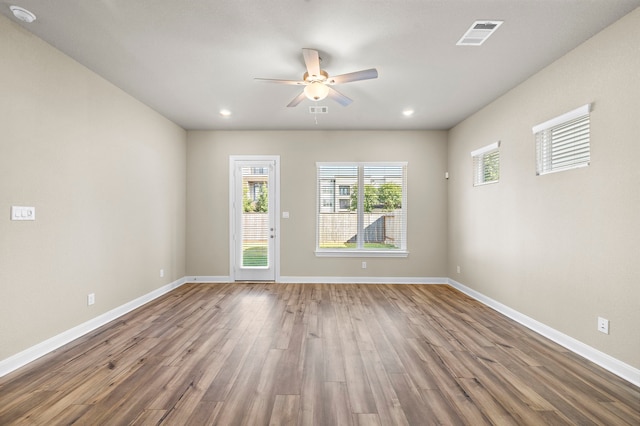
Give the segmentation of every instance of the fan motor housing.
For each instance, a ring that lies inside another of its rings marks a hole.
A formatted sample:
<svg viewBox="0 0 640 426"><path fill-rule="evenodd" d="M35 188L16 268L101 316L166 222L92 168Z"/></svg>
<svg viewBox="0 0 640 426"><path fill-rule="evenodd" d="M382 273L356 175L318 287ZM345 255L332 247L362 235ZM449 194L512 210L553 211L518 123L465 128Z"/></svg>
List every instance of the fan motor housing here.
<svg viewBox="0 0 640 426"><path fill-rule="evenodd" d="M309 82L309 83L316 82L323 82L327 80L328 78L328 74L325 70L320 70L320 75L309 75L308 71L307 73L306 71L303 76L303 80Z"/></svg>

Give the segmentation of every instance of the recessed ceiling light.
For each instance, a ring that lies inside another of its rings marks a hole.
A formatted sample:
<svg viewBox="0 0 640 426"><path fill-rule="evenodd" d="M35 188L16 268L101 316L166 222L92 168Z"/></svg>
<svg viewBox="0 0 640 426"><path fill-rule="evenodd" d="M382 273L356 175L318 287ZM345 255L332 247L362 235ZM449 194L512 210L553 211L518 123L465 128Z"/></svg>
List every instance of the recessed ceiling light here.
<svg viewBox="0 0 640 426"><path fill-rule="evenodd" d="M407 117L412 116L414 114L414 110L412 109L406 109L402 111L402 114Z"/></svg>
<svg viewBox="0 0 640 426"><path fill-rule="evenodd" d="M26 23L31 23L36 20L36 15L31 12L21 7L12 5L10 9L14 15L17 19Z"/></svg>
<svg viewBox="0 0 640 426"><path fill-rule="evenodd" d="M229 117L231 115L231 111L227 109L221 109L220 111L220 115L224 117Z"/></svg>

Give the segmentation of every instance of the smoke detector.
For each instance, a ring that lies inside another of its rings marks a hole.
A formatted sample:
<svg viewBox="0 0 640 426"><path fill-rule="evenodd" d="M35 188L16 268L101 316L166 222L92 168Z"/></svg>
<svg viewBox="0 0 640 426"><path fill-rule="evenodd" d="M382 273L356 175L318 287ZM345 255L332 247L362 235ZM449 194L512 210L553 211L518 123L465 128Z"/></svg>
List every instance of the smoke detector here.
<svg viewBox="0 0 640 426"><path fill-rule="evenodd" d="M12 5L10 9L15 17L19 20L26 23L31 23L36 20L36 15L31 12L23 8L18 6Z"/></svg>
<svg viewBox="0 0 640 426"><path fill-rule="evenodd" d="M481 46L497 29L504 21L475 21L456 44L460 46Z"/></svg>

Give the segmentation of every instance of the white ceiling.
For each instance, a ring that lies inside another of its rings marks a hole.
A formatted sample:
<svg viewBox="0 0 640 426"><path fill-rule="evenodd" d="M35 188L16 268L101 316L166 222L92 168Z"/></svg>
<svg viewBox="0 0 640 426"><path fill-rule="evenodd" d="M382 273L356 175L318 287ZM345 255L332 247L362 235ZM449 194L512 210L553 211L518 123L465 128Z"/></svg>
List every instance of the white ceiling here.
<svg viewBox="0 0 640 426"><path fill-rule="evenodd" d="M0 12L16 22L8 7L13 3L38 15L34 24L19 24L186 129L448 129L640 5L639 0L175 0L0 0ZM317 104L329 106L329 114L314 117L307 108L315 103L305 99L297 108L285 108L301 88L254 81L254 77L300 79L305 70L301 48L319 49L323 67L331 76L374 67L378 69L379 79L354 82L334 87L355 101L347 108L327 99ZM475 20L504 20L504 24L480 47L456 47L456 43ZM401 114L404 108L415 109L415 115L407 118ZM218 114L223 107L233 112L227 119Z"/></svg>

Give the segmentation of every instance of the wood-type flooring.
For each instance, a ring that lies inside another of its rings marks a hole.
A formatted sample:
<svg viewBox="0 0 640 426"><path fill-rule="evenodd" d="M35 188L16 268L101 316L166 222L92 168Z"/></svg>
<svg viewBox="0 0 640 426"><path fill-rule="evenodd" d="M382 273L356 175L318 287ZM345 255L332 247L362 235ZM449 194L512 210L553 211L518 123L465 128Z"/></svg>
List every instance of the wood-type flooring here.
<svg viewBox="0 0 640 426"><path fill-rule="evenodd" d="M230 284L187 284L0 379L0 425L330 425L640 425L640 389L518 324L446 285L406 285L234 283Z"/></svg>

